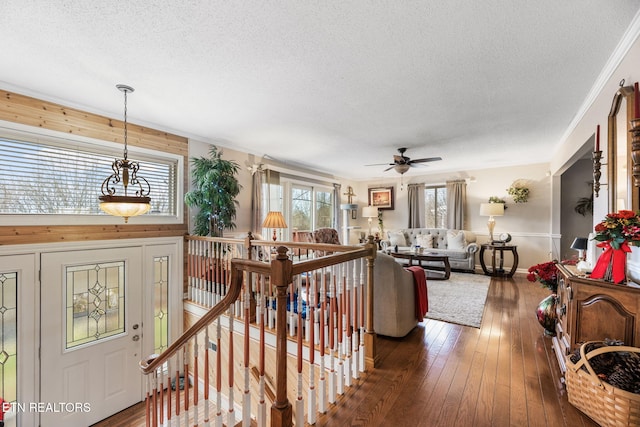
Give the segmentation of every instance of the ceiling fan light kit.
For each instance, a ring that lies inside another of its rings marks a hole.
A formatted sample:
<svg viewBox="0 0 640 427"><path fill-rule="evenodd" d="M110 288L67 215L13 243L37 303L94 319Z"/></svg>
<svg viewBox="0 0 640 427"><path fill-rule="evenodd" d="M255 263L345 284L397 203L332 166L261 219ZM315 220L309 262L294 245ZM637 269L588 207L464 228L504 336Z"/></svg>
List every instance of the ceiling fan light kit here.
<svg viewBox="0 0 640 427"><path fill-rule="evenodd" d="M407 149L406 147L398 148L399 155L393 155L393 163L384 164L378 164L366 165L369 166L373 166L388 165L389 167L383 171L385 172L394 169L398 174L402 175L408 171L411 167L422 166L421 163L424 163L443 160L441 157L435 157L423 158L412 160L408 157L404 155Z"/></svg>

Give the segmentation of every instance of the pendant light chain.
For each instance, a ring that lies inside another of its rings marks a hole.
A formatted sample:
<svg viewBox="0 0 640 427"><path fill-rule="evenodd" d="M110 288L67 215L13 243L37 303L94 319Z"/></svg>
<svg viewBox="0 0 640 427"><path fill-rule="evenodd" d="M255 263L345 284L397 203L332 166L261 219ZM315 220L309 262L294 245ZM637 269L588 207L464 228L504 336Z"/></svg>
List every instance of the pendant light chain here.
<svg viewBox="0 0 640 427"><path fill-rule="evenodd" d="M126 89L124 91L123 89L124 95L124 160L126 161L128 157L128 148L127 141L128 137L127 122L127 95L129 91L130 90Z"/></svg>

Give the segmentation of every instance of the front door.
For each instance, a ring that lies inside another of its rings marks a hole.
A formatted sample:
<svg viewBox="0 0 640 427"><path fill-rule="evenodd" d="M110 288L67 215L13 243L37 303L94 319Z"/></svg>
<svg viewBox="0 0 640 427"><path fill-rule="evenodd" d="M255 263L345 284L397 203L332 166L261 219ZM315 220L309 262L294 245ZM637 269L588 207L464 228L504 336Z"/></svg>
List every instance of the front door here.
<svg viewBox="0 0 640 427"><path fill-rule="evenodd" d="M41 408L41 426L88 426L142 400L142 376L138 367L142 354L142 323L143 265L141 248L108 249L59 252L42 254L41 263L41 392L40 403L48 406Z"/></svg>

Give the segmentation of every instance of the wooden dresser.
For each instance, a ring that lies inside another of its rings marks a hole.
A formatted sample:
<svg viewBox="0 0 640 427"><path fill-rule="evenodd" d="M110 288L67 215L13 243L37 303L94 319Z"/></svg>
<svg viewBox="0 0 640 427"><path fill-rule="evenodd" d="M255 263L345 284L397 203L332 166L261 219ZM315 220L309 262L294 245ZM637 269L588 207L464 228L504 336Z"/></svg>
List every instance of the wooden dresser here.
<svg viewBox="0 0 640 427"><path fill-rule="evenodd" d="M640 347L640 287L629 285L618 285L600 280L587 278L576 270L574 266L557 265L560 272L557 293L558 297L557 308L558 320L556 328L556 335L553 339L553 346L563 377L566 370L565 357L586 341L612 339L623 341L625 345Z"/></svg>

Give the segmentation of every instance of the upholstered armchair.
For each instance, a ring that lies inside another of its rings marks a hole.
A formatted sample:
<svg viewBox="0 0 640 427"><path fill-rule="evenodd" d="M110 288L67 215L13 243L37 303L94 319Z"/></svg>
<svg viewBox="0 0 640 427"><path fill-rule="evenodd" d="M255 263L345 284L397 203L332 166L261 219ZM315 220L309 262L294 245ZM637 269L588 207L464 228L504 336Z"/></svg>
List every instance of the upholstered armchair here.
<svg viewBox="0 0 640 427"><path fill-rule="evenodd" d="M396 262L394 258L383 253L378 253L375 259L374 270L374 329L377 334L392 337L405 337L418 323L415 312L416 301L414 279L413 274Z"/></svg>
<svg viewBox="0 0 640 427"><path fill-rule="evenodd" d="M313 238L315 243L330 244L340 244L339 235L336 229L330 228L319 228L313 232ZM325 255L329 255L333 252L320 251L316 251L316 255L321 256Z"/></svg>

